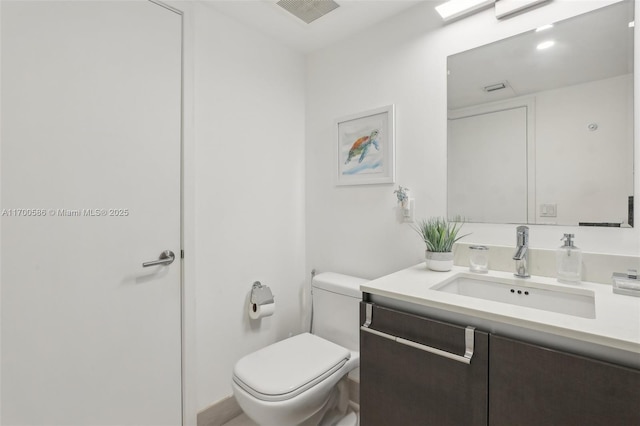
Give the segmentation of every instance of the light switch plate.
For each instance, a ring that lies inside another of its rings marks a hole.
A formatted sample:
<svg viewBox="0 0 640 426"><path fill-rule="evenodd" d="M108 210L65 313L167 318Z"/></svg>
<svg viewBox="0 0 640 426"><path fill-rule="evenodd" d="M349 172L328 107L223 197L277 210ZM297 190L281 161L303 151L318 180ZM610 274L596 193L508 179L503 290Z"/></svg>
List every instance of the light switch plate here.
<svg viewBox="0 0 640 426"><path fill-rule="evenodd" d="M403 217L402 219L403 223L414 223L414 212L415 208L414 204L415 202L413 198L409 198L409 210L407 215L405 215L403 209L401 208L402 213Z"/></svg>

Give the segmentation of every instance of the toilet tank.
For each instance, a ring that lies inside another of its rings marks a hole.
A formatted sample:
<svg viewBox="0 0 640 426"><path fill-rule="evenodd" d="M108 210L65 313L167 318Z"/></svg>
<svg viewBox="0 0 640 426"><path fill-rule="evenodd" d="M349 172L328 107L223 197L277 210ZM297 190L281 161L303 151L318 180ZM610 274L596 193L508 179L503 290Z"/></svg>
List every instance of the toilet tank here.
<svg viewBox="0 0 640 426"><path fill-rule="evenodd" d="M359 303L363 296L358 286L369 281L365 279L329 272L316 274L312 281L313 326L312 333L342 346L350 350L359 351Z"/></svg>

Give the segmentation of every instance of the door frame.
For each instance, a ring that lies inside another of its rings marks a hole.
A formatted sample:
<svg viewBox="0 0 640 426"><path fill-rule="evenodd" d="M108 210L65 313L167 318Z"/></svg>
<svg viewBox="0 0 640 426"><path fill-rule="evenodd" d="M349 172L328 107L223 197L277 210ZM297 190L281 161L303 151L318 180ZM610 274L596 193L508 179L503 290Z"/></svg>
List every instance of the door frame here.
<svg viewBox="0 0 640 426"><path fill-rule="evenodd" d="M195 274L194 254L195 242L195 221L194 217L195 205L194 191L187 191L188 187L193 188L194 180L193 174L185 167L187 162L193 164L194 143L193 132L193 99L194 95L192 75L194 70L193 51L193 21L192 6L176 0L146 0L177 14L180 18L181 28L181 91L180 144L180 266L181 356L181 409L182 425L197 425L197 411L195 361L195 291L187 283L187 278ZM187 179L192 186L184 185ZM190 254L185 256L185 251ZM190 214L186 215L187 210Z"/></svg>
<svg viewBox="0 0 640 426"><path fill-rule="evenodd" d="M524 107L526 111L526 145L527 159L526 163L527 171L527 223L532 224L536 224L536 163L535 121L536 112L535 114L536 103L535 96L526 95L505 100L500 100L469 107L464 107L448 111L447 121L453 120L518 108Z"/></svg>

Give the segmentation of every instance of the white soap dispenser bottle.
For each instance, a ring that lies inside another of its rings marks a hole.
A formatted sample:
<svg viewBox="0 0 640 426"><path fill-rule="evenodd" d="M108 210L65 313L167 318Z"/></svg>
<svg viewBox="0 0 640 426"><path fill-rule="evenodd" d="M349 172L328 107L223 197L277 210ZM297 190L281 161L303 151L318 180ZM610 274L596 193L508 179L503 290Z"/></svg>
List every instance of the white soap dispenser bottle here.
<svg viewBox="0 0 640 426"><path fill-rule="evenodd" d="M556 260L557 258L557 278L559 282L568 283L578 283L581 279L582 251L573 244L574 234L564 234L563 241L564 239L564 245L557 250Z"/></svg>

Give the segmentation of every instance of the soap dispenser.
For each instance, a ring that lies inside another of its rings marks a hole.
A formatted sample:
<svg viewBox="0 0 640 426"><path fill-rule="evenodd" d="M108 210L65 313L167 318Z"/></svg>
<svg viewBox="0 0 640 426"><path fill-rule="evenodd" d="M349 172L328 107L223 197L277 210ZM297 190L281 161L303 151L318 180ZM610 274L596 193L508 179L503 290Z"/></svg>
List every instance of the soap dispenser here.
<svg viewBox="0 0 640 426"><path fill-rule="evenodd" d="M558 281L566 283L575 283L580 282L581 277L582 255L582 251L573 244L574 234L566 234L565 232L563 239L565 244L557 250L557 277Z"/></svg>

